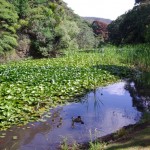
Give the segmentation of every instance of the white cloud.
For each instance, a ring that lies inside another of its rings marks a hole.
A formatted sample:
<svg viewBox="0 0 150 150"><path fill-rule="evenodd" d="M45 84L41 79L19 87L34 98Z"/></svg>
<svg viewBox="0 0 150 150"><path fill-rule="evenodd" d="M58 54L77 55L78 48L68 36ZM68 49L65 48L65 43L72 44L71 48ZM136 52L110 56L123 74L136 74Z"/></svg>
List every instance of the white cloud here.
<svg viewBox="0 0 150 150"><path fill-rule="evenodd" d="M124 87L126 83L124 82L120 82L112 85L110 85L103 89L103 91L105 91L109 93L111 95L120 95L120 96L125 94L126 90L125 91Z"/></svg>
<svg viewBox="0 0 150 150"><path fill-rule="evenodd" d="M123 14L130 9L132 9L134 5L135 0L64 0L68 5L68 6L74 10L74 12L81 16L86 16L99 17L111 19L115 19L119 16Z"/></svg>

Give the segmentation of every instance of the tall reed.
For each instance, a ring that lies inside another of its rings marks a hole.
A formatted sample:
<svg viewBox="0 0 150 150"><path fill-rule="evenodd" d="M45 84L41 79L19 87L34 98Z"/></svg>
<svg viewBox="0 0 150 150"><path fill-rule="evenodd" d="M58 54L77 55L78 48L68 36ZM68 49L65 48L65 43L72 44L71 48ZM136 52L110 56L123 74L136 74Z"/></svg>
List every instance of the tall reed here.
<svg viewBox="0 0 150 150"><path fill-rule="evenodd" d="M139 44L137 45L127 45L122 48L122 55L121 53L123 60L124 58L125 63L128 63L133 65L139 69L143 70L141 71L145 71L149 72L150 70L150 44Z"/></svg>

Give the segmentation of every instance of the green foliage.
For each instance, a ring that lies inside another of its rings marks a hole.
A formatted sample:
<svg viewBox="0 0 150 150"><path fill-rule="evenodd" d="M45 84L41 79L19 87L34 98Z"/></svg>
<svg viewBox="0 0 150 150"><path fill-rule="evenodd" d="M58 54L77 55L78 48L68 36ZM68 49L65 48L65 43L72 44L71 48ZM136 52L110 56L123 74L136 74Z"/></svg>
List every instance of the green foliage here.
<svg viewBox="0 0 150 150"><path fill-rule="evenodd" d="M26 20L21 19L19 20L19 24L21 27L25 27L29 25L29 22Z"/></svg>
<svg viewBox="0 0 150 150"><path fill-rule="evenodd" d="M72 21L65 20L57 27L56 28L56 33L57 39L59 36L59 43L58 48L64 49L65 48L69 48L73 49L74 47L74 49L78 48L77 41L76 43L76 38L80 30L77 25L76 22Z"/></svg>
<svg viewBox="0 0 150 150"><path fill-rule="evenodd" d="M35 39L33 43L34 46L35 47L33 48L38 50L39 55L47 57L51 56L51 54L57 53L58 50L66 48L77 48L76 38L76 36L79 32L79 29L77 25L74 21L70 21L65 19L63 10L62 6L55 3L48 3L47 7L41 5L31 10L31 17L30 21L32 26L31 25L31 30L35 33L36 37L36 41Z"/></svg>
<svg viewBox="0 0 150 150"><path fill-rule="evenodd" d="M93 32L92 28L90 27L89 26L86 22L78 22L78 25L80 29L79 35L78 33L77 38L78 47L81 48L85 49L92 48L96 46L96 39Z"/></svg>
<svg viewBox="0 0 150 150"><path fill-rule="evenodd" d="M149 67L150 61L150 48L149 50L150 45L148 44L139 44L137 45L130 45L124 46L121 50L122 58L124 59L125 63L129 63L137 67L142 70L146 71L150 71L150 65Z"/></svg>
<svg viewBox="0 0 150 150"><path fill-rule="evenodd" d="M95 38L91 28L87 25L87 23L82 20L71 11L62 4L64 3L56 2L49 2L45 3L41 1L38 5L34 6L35 7L30 10L30 14L29 21L30 29L34 35L32 41L32 48L35 50L34 53L41 57L49 57L55 55L60 50L68 48L68 49L85 48L90 48L94 46L95 44Z"/></svg>
<svg viewBox="0 0 150 150"><path fill-rule="evenodd" d="M109 37L109 41L111 41L111 43L116 44L120 44L122 40L122 34L120 30L120 25L123 21L123 20L125 17L125 15L123 15L119 17L114 21L112 21L112 23L108 25Z"/></svg>
<svg viewBox="0 0 150 150"><path fill-rule="evenodd" d="M17 46L18 43L17 42L16 38L6 34L1 34L0 37L0 44L2 48L2 50L3 52L13 50L15 46Z"/></svg>
<svg viewBox="0 0 150 150"><path fill-rule="evenodd" d="M45 7L42 5L41 5L38 7L33 8L30 12L31 15L29 21L31 31L34 33L33 43L33 47L36 51L39 56L49 57L52 54L50 53L56 50L56 47L58 40L59 42L59 37L56 37L55 31L55 27L58 26L60 21L59 22L58 16L56 20L54 13L50 7L52 6L50 4L49 7Z"/></svg>
<svg viewBox="0 0 150 150"><path fill-rule="evenodd" d="M17 42L17 38L16 31L18 27L17 26L18 15L17 14L13 5L9 3L4 0L0 0L0 24L1 22L0 27L0 53L2 54L7 51L13 50L17 45L18 44Z"/></svg>
<svg viewBox="0 0 150 150"><path fill-rule="evenodd" d="M111 57L107 58L109 49L105 49L106 54L97 52L93 53L78 53L76 52L72 54L68 52L65 57L52 59L28 60L0 65L0 114L1 118L0 127L1 129L14 124L23 124L36 119L45 111L51 107L65 103L70 100L75 96L80 95L84 93L88 90L96 88L98 86L107 84L115 81L119 79L119 77L114 75L109 71L101 69L98 67L94 67L92 66L107 65L113 62L117 65L121 65L118 60L118 57ZM117 52L113 51L111 56L117 56ZM122 72L122 70L119 71Z"/></svg>
<svg viewBox="0 0 150 150"><path fill-rule="evenodd" d="M18 34L20 40L23 34L28 34L31 42L30 53L33 57L47 57L56 56L59 51L68 48L68 49L87 48L92 48L97 45L97 41L94 35L91 27L70 9L66 5L62 0L57 0L53 1L43 0L0 0L1 5L0 6L0 17L1 21L0 30L1 28L9 33L11 32L13 38L17 38L16 34ZM3 43L5 46L5 48L1 47L0 46L1 52L7 47L9 51L12 47L12 43L10 46ZM17 45L15 40L13 47ZM21 46L19 45L18 49Z"/></svg>
<svg viewBox="0 0 150 150"><path fill-rule="evenodd" d="M20 18L24 18L27 17L29 9L29 0L6 0L8 1L14 5L17 12Z"/></svg>
<svg viewBox="0 0 150 150"><path fill-rule="evenodd" d="M112 43L116 44L133 43L145 43L150 42L149 40L150 30L150 20L149 16L150 12L150 4L146 4L148 5L142 5L136 6L131 10L125 14L121 16L116 20L111 23L108 27L109 33L110 33L109 38Z"/></svg>
<svg viewBox="0 0 150 150"><path fill-rule="evenodd" d="M4 23L8 23L10 25L17 22L18 16L16 12L15 13L15 9L14 6L4 0L0 0L0 20L2 24Z"/></svg>
<svg viewBox="0 0 150 150"><path fill-rule="evenodd" d="M140 122L142 123L146 122L150 122L150 114L148 112L144 112L143 114Z"/></svg>

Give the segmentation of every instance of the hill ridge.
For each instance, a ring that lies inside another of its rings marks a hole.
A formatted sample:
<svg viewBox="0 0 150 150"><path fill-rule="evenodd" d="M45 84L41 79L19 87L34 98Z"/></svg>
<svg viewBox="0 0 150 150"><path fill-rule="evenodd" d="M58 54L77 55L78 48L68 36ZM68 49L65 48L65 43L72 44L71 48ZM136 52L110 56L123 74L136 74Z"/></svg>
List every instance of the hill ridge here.
<svg viewBox="0 0 150 150"><path fill-rule="evenodd" d="M91 23L94 21L99 21L103 22L107 24L109 24L113 21L111 20L106 18L92 17L82 17L82 18Z"/></svg>

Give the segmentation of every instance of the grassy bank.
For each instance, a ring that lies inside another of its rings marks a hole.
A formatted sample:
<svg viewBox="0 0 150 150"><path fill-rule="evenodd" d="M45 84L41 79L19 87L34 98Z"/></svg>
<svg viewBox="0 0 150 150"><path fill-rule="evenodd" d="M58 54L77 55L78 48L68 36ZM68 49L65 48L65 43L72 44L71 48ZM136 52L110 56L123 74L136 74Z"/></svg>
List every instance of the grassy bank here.
<svg viewBox="0 0 150 150"><path fill-rule="evenodd" d="M145 71L149 72L150 70L150 45L148 44L140 44L136 45L128 45L124 46L119 49L118 47L118 49L120 52L122 56L124 62L127 63L134 65L134 66L143 71Z"/></svg>
<svg viewBox="0 0 150 150"><path fill-rule="evenodd" d="M122 150L120 149L127 150L149 150L150 148L149 139L150 141L150 126L148 126L144 128L144 124L143 127L140 128L136 131L132 130L131 129L130 134L125 135L125 136L117 141L114 142L109 144L104 148L107 150L117 150L115 149Z"/></svg>
<svg viewBox="0 0 150 150"><path fill-rule="evenodd" d="M91 134L91 132L89 132L91 139L88 143L79 144L75 142L71 145L68 145L67 139L64 139L61 146L61 150L102 150L149 150L150 148L150 142L149 144L150 138L150 114L148 113L144 113L140 121L136 124L130 125L123 127L115 132L104 136L100 137L97 136L97 132L96 129L94 134ZM93 136L96 140L93 141L92 138Z"/></svg>
<svg viewBox="0 0 150 150"><path fill-rule="evenodd" d="M108 84L116 81L121 78L131 74L131 70L120 62L120 55L117 54L115 47L106 47L104 52L101 52L101 50L93 51L89 53L83 52L77 52L67 51L65 56L60 58L46 59L30 60L26 60L17 62L13 62L5 64L0 64L0 129L4 129L14 124L25 124L28 122L33 121L37 119L47 110L51 107L54 107L58 105L63 104L71 100L74 101L79 99L74 97L81 95L94 88Z"/></svg>

